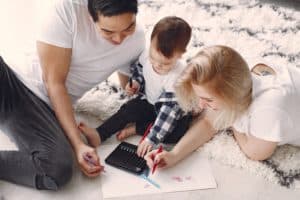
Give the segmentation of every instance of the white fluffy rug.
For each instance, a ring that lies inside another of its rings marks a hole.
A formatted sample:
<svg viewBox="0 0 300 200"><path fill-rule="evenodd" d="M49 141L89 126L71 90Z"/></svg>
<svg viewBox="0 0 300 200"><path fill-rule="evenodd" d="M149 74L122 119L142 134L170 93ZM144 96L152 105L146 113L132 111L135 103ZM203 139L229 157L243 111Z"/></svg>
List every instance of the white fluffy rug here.
<svg viewBox="0 0 300 200"><path fill-rule="evenodd" d="M139 19L145 24L148 34L156 22L164 16L171 15L176 15L183 18L189 22L193 28L193 36L186 57L189 57L197 52L201 47L218 44L222 44L230 46L239 51L247 60L251 65L253 62L252 57L263 57L267 60L275 61L276 64L283 67L289 64L300 66L300 12L295 10L268 4L261 4L265 0L260 1L256 0L141 0Z"/></svg>
<svg viewBox="0 0 300 200"><path fill-rule="evenodd" d="M295 147L288 145L286 145L279 147L271 158L265 161L261 162L251 160L246 157L241 151L239 147L230 133L219 133L216 137L199 149L199 151L205 152L212 159L216 159L224 164L243 169L247 170L255 175L263 177L269 181L286 187L293 187L294 181L300 179L300 148Z"/></svg>
<svg viewBox="0 0 300 200"><path fill-rule="evenodd" d="M177 15L187 20L193 26L193 36L186 55L187 59L204 46L219 44L227 45L233 47L241 53L252 66L257 57L261 57L276 64L279 67L285 67L289 65L300 68L300 12L293 9L285 8L267 4L262 4L256 0L147 0L141 0L139 19L145 24L148 35L154 23L164 16L171 15ZM283 146L278 149L272 158L264 162L251 161L244 156L230 134L224 133L218 135L211 141L199 150L206 152L211 158L216 159L227 165L245 169L252 173L264 177L274 183L289 187L292 185L295 180L300 178L300 149L290 146ZM127 99L118 88L110 83L102 83L90 91L80 100L76 106L77 111L90 114L97 117L101 120L104 120L117 110Z"/></svg>

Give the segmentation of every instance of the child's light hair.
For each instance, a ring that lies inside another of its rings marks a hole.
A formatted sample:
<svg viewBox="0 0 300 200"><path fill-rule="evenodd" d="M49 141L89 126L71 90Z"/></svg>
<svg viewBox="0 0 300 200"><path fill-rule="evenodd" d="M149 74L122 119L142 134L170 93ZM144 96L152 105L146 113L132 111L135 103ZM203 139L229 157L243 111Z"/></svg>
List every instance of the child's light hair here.
<svg viewBox="0 0 300 200"><path fill-rule="evenodd" d="M215 119L214 124L214 128L218 130L228 128L249 106L252 100L252 81L250 71L247 64L240 54L231 48L224 46L212 46L203 49L191 59L187 67L178 80L175 85L175 88L179 104L186 111L197 110L199 98L196 95L191 84L207 87L222 100L225 106L222 110L218 111L218 115Z"/></svg>

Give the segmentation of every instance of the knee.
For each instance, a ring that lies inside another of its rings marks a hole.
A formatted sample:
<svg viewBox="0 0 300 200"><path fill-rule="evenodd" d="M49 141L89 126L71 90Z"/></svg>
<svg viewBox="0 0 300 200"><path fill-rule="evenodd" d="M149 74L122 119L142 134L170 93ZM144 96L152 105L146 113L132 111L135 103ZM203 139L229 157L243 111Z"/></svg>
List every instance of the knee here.
<svg viewBox="0 0 300 200"><path fill-rule="evenodd" d="M73 173L73 159L72 159L65 157L66 158L56 160L55 164L54 162L53 164L53 168L50 172L49 176L54 180L58 188L59 188L65 185L71 180Z"/></svg>
<svg viewBox="0 0 300 200"><path fill-rule="evenodd" d="M37 175L37 179L36 182L37 188L41 189L52 190L57 190L68 183L71 179L73 174L73 154L71 150L71 149L66 151L66 150L50 155L48 155L47 159L42 159L40 158L38 159L42 170L42 175Z"/></svg>

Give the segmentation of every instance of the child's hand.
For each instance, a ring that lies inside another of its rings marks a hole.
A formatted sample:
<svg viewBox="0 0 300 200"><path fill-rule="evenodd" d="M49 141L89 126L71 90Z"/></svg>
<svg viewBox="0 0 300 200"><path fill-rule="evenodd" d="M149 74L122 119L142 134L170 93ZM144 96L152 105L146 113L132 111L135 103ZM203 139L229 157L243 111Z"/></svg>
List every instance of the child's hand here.
<svg viewBox="0 0 300 200"><path fill-rule="evenodd" d="M138 156L143 157L152 149L153 145L145 139L138 145L138 147L137 152Z"/></svg>
<svg viewBox="0 0 300 200"><path fill-rule="evenodd" d="M131 96L137 93L138 93L140 86L138 82L134 80L132 80L132 84L130 87L130 83L129 81L126 85L125 90L127 94L127 95Z"/></svg>

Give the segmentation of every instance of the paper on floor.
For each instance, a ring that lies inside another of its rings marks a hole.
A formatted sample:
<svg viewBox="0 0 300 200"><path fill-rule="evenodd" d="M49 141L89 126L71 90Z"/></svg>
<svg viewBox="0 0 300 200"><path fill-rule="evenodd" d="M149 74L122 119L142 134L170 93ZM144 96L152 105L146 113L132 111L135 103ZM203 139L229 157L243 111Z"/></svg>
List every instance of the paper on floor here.
<svg viewBox="0 0 300 200"><path fill-rule="evenodd" d="M105 164L106 173L102 174L101 181L103 198L110 198L151 194L186 191L203 189L216 188L216 183L211 170L208 159L196 152L189 157L174 167L166 170L157 170L153 175L148 176L153 180L160 185L160 189L155 187L140 177L115 168ZM103 164L106 157L117 145L103 145L97 150L100 156Z"/></svg>

